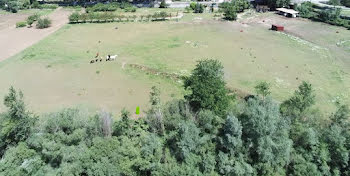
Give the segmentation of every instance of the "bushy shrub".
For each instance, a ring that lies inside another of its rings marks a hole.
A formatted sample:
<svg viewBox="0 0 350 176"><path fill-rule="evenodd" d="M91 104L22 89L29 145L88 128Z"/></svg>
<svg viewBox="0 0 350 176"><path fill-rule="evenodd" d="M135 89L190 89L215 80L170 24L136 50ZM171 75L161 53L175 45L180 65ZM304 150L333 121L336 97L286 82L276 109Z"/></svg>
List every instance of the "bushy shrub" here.
<svg viewBox="0 0 350 176"><path fill-rule="evenodd" d="M164 0L162 1L161 2L159 8L167 8L168 6L165 2L165 0Z"/></svg>
<svg viewBox="0 0 350 176"><path fill-rule="evenodd" d="M32 3L32 8L40 8L40 6L39 2L35 1Z"/></svg>
<svg viewBox="0 0 350 176"><path fill-rule="evenodd" d="M128 7L133 7L133 5L131 3L124 1L123 2L119 4L119 6L121 9L130 8Z"/></svg>
<svg viewBox="0 0 350 176"><path fill-rule="evenodd" d="M235 0L237 1L233 1L234 5L236 8L237 12L243 12L244 10L249 8L250 7L250 3L246 0Z"/></svg>
<svg viewBox="0 0 350 176"><path fill-rule="evenodd" d="M152 16L154 21L163 20L165 20L167 16L168 17L171 15L169 14L164 11L161 12L157 13L156 11Z"/></svg>
<svg viewBox="0 0 350 176"><path fill-rule="evenodd" d="M34 15L30 15L29 18L28 16L26 20L28 25L31 26L34 22L38 20L39 16L38 14L32 14Z"/></svg>
<svg viewBox="0 0 350 176"><path fill-rule="evenodd" d="M189 7L193 10L195 10L196 4L195 2L191 2Z"/></svg>
<svg viewBox="0 0 350 176"><path fill-rule="evenodd" d="M45 19L39 18L37 22L37 23L36 27L40 29L47 28L51 25L51 20L48 18L43 18Z"/></svg>
<svg viewBox="0 0 350 176"><path fill-rule="evenodd" d="M16 28L19 28L24 27L28 24L27 23L26 21L21 21L16 23Z"/></svg>
<svg viewBox="0 0 350 176"><path fill-rule="evenodd" d="M204 6L202 4L198 3L195 5L194 13L203 13L204 11Z"/></svg>
<svg viewBox="0 0 350 176"><path fill-rule="evenodd" d="M17 13L19 9L19 7L17 1L9 1L7 4L8 6L6 10L9 11L13 13Z"/></svg>
<svg viewBox="0 0 350 176"><path fill-rule="evenodd" d="M302 3L301 4L301 5L297 7L298 12L299 10L299 15L304 18L311 18L313 16L313 12L312 3L310 2L304 2Z"/></svg>
<svg viewBox="0 0 350 176"><path fill-rule="evenodd" d="M132 6L130 7L128 7L124 8L124 11L127 12L136 12L137 8L136 10L136 7Z"/></svg>
<svg viewBox="0 0 350 176"><path fill-rule="evenodd" d="M340 3L345 6L348 7L350 7L350 0L341 0Z"/></svg>
<svg viewBox="0 0 350 176"><path fill-rule="evenodd" d="M77 12L72 13L69 17L69 22L71 23L78 22L80 19L80 14Z"/></svg>
<svg viewBox="0 0 350 176"><path fill-rule="evenodd" d="M237 11L235 6L233 5L231 5L227 7L224 9L224 16L226 20L231 20L229 21L236 20L237 16Z"/></svg>

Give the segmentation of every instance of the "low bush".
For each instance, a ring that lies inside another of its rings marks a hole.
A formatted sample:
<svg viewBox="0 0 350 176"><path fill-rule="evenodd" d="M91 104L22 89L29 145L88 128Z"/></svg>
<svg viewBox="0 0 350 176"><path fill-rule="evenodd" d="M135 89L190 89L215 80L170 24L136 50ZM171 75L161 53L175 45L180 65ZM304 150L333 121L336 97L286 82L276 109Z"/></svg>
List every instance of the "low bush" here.
<svg viewBox="0 0 350 176"><path fill-rule="evenodd" d="M124 11L127 12L136 12L137 8L133 6L129 7L124 8Z"/></svg>
<svg viewBox="0 0 350 176"><path fill-rule="evenodd" d="M167 17L170 17L170 14L169 14L164 11L158 13L156 12L152 15L153 19L153 21L165 20Z"/></svg>
<svg viewBox="0 0 350 176"><path fill-rule="evenodd" d="M119 7L122 9L133 7L133 5L131 3L123 1L123 2L119 4Z"/></svg>
<svg viewBox="0 0 350 176"><path fill-rule="evenodd" d="M204 11L204 6L202 4L198 3L195 5L194 13L203 13Z"/></svg>
<svg viewBox="0 0 350 176"><path fill-rule="evenodd" d="M39 19L39 15L37 14L32 14L34 15L30 15L29 18L28 16L26 20L28 25L30 26L36 21Z"/></svg>
<svg viewBox="0 0 350 176"><path fill-rule="evenodd" d="M193 9L189 6L187 6L186 8L185 6L185 11L183 12L187 13L190 13L192 10Z"/></svg>
<svg viewBox="0 0 350 176"><path fill-rule="evenodd" d="M31 6L33 8L40 8L40 6L39 2L35 1L34 1Z"/></svg>
<svg viewBox="0 0 350 176"><path fill-rule="evenodd" d="M195 10L196 4L198 3L192 2L191 2L189 7L193 10Z"/></svg>
<svg viewBox="0 0 350 176"><path fill-rule="evenodd" d="M24 27L28 24L26 23L28 22L22 21L16 23L16 28L19 28Z"/></svg>
<svg viewBox="0 0 350 176"><path fill-rule="evenodd" d="M78 22L80 19L80 14L77 12L72 13L69 17L69 22L72 23Z"/></svg>
<svg viewBox="0 0 350 176"><path fill-rule="evenodd" d="M48 18L43 18L45 19L39 18L36 25L37 28L41 29L50 27L51 23L51 20Z"/></svg>
<svg viewBox="0 0 350 176"><path fill-rule="evenodd" d="M162 0L164 1L161 1L159 8L167 8L168 6L165 1L166 0Z"/></svg>

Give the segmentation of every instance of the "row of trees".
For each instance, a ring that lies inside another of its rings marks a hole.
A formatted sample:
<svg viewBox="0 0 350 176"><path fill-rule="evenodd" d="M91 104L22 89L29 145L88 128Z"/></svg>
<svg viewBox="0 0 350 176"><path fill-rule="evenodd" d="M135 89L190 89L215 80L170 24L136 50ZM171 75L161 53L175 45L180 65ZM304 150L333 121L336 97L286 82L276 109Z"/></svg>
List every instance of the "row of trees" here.
<svg viewBox="0 0 350 176"><path fill-rule="evenodd" d="M137 16L135 15L130 16L124 15L118 15L114 13L108 12L101 13L95 12L96 13L89 12L91 13L85 13L81 14L76 12L71 14L69 18L70 23L82 23L91 22L89 23L98 22L108 22L117 21L115 22L135 21L137 20L142 22L143 21L154 21L165 20L172 17L172 13L167 13L163 11L164 12L157 12L153 14Z"/></svg>
<svg viewBox="0 0 350 176"><path fill-rule="evenodd" d="M114 121L110 114L103 111L93 116L89 116L83 111L75 109L67 109L38 117L26 110L22 93L12 88L3 101L8 110L0 115L0 175L169 175L260 175L264 176L275 175L292 175L313 176L317 175L346 176L350 175L349 150L350 150L349 107L339 104L336 112L332 113L326 121L321 120L322 115L312 107L315 102L315 93L310 83L303 82L291 97L280 104L270 98L269 83L263 82L255 86L257 95L247 97L245 100L236 100L225 87L223 67L217 60L201 60L188 78L184 78L184 87L189 93L182 99L163 103L160 98L160 90L153 86L150 96L150 107L145 116L137 119L131 119L129 112L123 110L118 121Z"/></svg>
<svg viewBox="0 0 350 176"><path fill-rule="evenodd" d="M308 18L312 20L324 22L330 24L339 26L343 26L350 29L350 20L346 19L342 19L340 16L341 14L341 10L340 8L326 9L320 8L318 7L314 4L310 2L304 2L299 6L298 5L297 9L300 13L300 16L304 18Z"/></svg>
<svg viewBox="0 0 350 176"><path fill-rule="evenodd" d="M337 6L342 5L348 7L350 7L350 0L329 0L328 3L328 4L332 5L336 5Z"/></svg>
<svg viewBox="0 0 350 176"><path fill-rule="evenodd" d="M113 2L111 3L105 4L99 3L90 7L87 7L86 10L87 13L92 12L99 12L116 11L118 9L124 9L125 12L136 12L137 8L130 3L126 2Z"/></svg>

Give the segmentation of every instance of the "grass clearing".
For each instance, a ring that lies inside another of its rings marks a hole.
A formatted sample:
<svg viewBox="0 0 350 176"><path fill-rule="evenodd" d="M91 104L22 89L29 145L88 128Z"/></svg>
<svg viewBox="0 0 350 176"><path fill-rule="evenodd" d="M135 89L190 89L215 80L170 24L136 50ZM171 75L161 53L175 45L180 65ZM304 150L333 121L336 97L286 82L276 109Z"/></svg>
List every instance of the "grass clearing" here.
<svg viewBox="0 0 350 176"><path fill-rule="evenodd" d="M180 98L184 92L180 83L154 75L129 67L128 64L138 64L164 72L184 75L188 75L198 59L213 58L220 60L225 68L225 77L229 86L250 93L254 93L254 87L260 80L266 80L272 84L273 97L280 101L291 95L302 80L310 81L317 91L317 102L321 102L321 108L327 110L335 108L331 105L336 99L349 104L350 81L349 77L350 65L346 61L346 55L350 51L336 45L341 39L349 41L350 31L332 27L321 29L327 31L340 30L339 34L333 33L323 37L314 34L308 38L304 38L304 33L310 33L319 23L301 20L293 21L294 29L300 29L302 24L307 23L301 37L293 35L270 31L266 26L253 22L244 25L238 22L224 22L212 20L214 14L196 14L188 13L180 21L156 22L85 24L66 25L58 31L31 47L11 58L0 63L0 97L4 96L10 85L22 89L31 108L36 112L47 112L59 108L75 105L89 106L95 109L104 108L117 114L125 106L133 113L138 105L142 112L148 99L150 88L154 85L160 85L164 102L171 97ZM108 54L118 54L117 61L89 63L97 53L104 57ZM272 15L263 15L264 18Z"/></svg>

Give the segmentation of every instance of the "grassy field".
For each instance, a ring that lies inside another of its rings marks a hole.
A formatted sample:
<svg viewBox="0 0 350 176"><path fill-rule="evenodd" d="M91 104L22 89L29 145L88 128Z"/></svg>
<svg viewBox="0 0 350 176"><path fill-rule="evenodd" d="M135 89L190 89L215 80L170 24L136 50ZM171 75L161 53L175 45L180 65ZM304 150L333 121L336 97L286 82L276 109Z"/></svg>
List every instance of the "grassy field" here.
<svg viewBox="0 0 350 176"><path fill-rule="evenodd" d="M307 26L296 26L305 30L302 32L312 34L307 40L288 34L271 31L265 26L253 21L249 25L236 22L224 22L212 20L212 14L195 15L191 14L185 14L184 18L178 22L174 21L162 22L83 24L68 25L31 47L11 58L0 63L0 97L4 96L10 85L23 90L30 108L35 112L44 112L75 105L88 107L97 110L101 108L117 113L124 107L133 112L137 106L141 106L141 111L145 110L151 86L156 85L161 87L164 102L172 97L179 98L184 92L181 87L181 83L154 75L147 74L141 70L131 68L128 64L137 64L169 73L188 75L198 59L212 58L220 60L225 68L225 76L229 87L240 90L246 93L255 93L253 88L260 80L265 80L271 83L273 95L277 100L282 100L290 96L302 80L310 81L317 91L317 99L321 108L327 110L335 108L332 104L336 100L349 103L350 82L349 78L350 65L346 60L350 54L349 45L350 37L350 31L336 27L329 27L330 31L337 30L341 33L331 33L327 36L319 36L311 31L318 28L320 23L306 22ZM119 54L117 61L109 62L89 63L98 51L102 56ZM337 45L340 40L344 42Z"/></svg>

